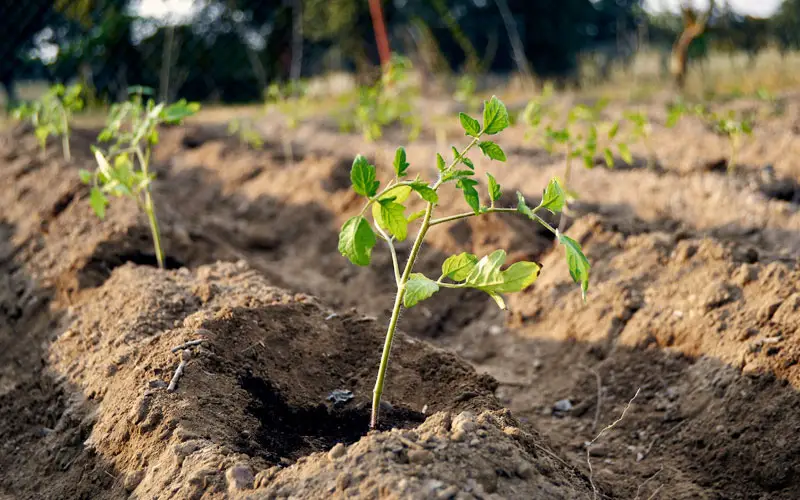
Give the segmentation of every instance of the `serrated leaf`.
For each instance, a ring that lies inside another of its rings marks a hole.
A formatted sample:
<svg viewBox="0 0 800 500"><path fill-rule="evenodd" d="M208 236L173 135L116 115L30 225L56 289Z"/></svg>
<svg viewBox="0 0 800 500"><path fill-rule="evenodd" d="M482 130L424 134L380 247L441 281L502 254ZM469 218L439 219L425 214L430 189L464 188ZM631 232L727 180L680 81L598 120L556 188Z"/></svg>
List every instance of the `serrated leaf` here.
<svg viewBox="0 0 800 500"><path fill-rule="evenodd" d="M620 156L626 164L631 165L633 164L633 158L627 144L618 144L618 150Z"/></svg>
<svg viewBox="0 0 800 500"><path fill-rule="evenodd" d="M608 167L613 168L614 166L614 159L613 154L610 148L605 148L603 152L605 162Z"/></svg>
<svg viewBox="0 0 800 500"><path fill-rule="evenodd" d="M370 164L365 157L361 155L357 155L352 166L350 176L354 191L358 194L369 198L373 197L377 192L378 187L380 183L376 179L376 170L375 166Z"/></svg>
<svg viewBox="0 0 800 500"><path fill-rule="evenodd" d="M479 195L474 186L478 184L478 182L469 178L462 178L457 182L456 187L462 190L465 199L476 215L480 213L480 202Z"/></svg>
<svg viewBox="0 0 800 500"><path fill-rule="evenodd" d="M93 178L93 174L89 171L84 169L80 169L78 173L79 173L79 177L81 182L84 184L88 184L92 182Z"/></svg>
<svg viewBox="0 0 800 500"><path fill-rule="evenodd" d="M430 297L438 291L439 287L437 283L420 273L412 273L405 285L405 293L403 299L404 307L409 308Z"/></svg>
<svg viewBox="0 0 800 500"><path fill-rule="evenodd" d="M465 280L472 271L478 262L478 258L473 254L465 252L464 253L453 255L447 258L442 265L442 275L458 282Z"/></svg>
<svg viewBox="0 0 800 500"><path fill-rule="evenodd" d="M342 255L346 257L354 264L361 266L365 266L369 265L371 257L371 251L376 243L376 237L367 220L362 216L354 216L347 220L342 227L339 236L338 250Z"/></svg>
<svg viewBox="0 0 800 500"><path fill-rule="evenodd" d="M483 120L485 134L492 135L496 134L503 130L509 126L509 119L508 112L505 106L496 96L492 96L490 100L484 103Z"/></svg>
<svg viewBox="0 0 800 500"><path fill-rule="evenodd" d="M381 200L373 206L378 206L378 217L374 220L380 227L386 230L399 241L404 241L407 236L407 228L408 222L404 214L405 210L404 206L391 200ZM375 210L372 214L375 215Z"/></svg>
<svg viewBox="0 0 800 500"><path fill-rule="evenodd" d="M441 154L437 153L437 168L440 172L444 172L447 167L444 159L441 155Z"/></svg>
<svg viewBox="0 0 800 500"><path fill-rule="evenodd" d="M100 219L104 219L106 212L106 207L109 203L108 200L100 188L95 186L91 188L90 195L90 205L93 210Z"/></svg>
<svg viewBox="0 0 800 500"><path fill-rule="evenodd" d="M483 141L479 143L480 150L481 149L485 156L493 160L504 162L507 160L505 154L499 145L491 141Z"/></svg>
<svg viewBox="0 0 800 500"><path fill-rule="evenodd" d="M419 194L422 199L428 202L433 204L438 203L438 193L434 190L423 181L419 181L411 184L409 187Z"/></svg>
<svg viewBox="0 0 800 500"><path fill-rule="evenodd" d="M518 191L516 192L518 201L517 211L528 217L533 220L536 220L536 216L529 206L527 205L523 195Z"/></svg>
<svg viewBox="0 0 800 500"><path fill-rule="evenodd" d="M543 193L542 199L539 206L549 211L554 214L561 212L566 202L566 194L556 179L552 178L548 184ZM521 196L519 192L517 196Z"/></svg>
<svg viewBox="0 0 800 500"><path fill-rule="evenodd" d="M467 136L478 137L480 133L480 124L477 120L462 112L463 113L459 113L459 117L461 124L464 129Z"/></svg>
<svg viewBox="0 0 800 500"><path fill-rule="evenodd" d="M474 171L475 169L474 163L468 158L466 157L462 157L460 161L470 169Z"/></svg>
<svg viewBox="0 0 800 500"><path fill-rule="evenodd" d="M407 157L405 149L402 147L398 147L395 156L393 165L395 172L398 177L403 177L406 175L409 164L407 161Z"/></svg>
<svg viewBox="0 0 800 500"><path fill-rule="evenodd" d="M488 190L490 199L493 203L501 198L502 192L500 185L498 184L496 180L491 174L487 172L486 174L488 179Z"/></svg>
<svg viewBox="0 0 800 500"><path fill-rule="evenodd" d="M506 258L506 253L502 250L497 250L482 258L473 268L465 280L464 284L469 287L481 290L489 294L498 304L502 309L506 306L499 294L521 291L531 285L537 278L541 267L533 262L518 262L503 271L499 270Z"/></svg>
<svg viewBox="0 0 800 500"><path fill-rule="evenodd" d="M464 178L468 178L474 175L474 172L469 170L457 170L448 172L448 174L444 176L443 181L459 180Z"/></svg>
<svg viewBox="0 0 800 500"><path fill-rule="evenodd" d="M590 265L588 260L582 251L578 242L559 232L558 237L559 242L565 246L566 258L570 274L574 282L580 285L583 299L585 300L589 284L589 279Z"/></svg>

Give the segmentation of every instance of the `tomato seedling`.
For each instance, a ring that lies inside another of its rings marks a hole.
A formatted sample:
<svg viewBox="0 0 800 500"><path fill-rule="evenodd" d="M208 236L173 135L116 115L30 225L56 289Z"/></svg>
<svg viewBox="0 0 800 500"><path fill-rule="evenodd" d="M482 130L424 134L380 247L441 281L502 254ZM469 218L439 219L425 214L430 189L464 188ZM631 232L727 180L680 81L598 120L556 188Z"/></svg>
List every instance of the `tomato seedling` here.
<svg viewBox="0 0 800 500"><path fill-rule="evenodd" d="M13 114L16 119L30 121L34 128L34 132L44 154L48 138L52 136L60 136L62 143L62 153L66 161L71 161L71 155L69 139L72 114L83 109L84 103L82 96L82 85L76 84L68 87L58 84L51 87L39 100L23 104L15 109Z"/></svg>
<svg viewBox="0 0 800 500"><path fill-rule="evenodd" d="M170 105L163 103L156 104L154 100L149 98L145 101L143 96L152 93L150 89L139 87L129 89L132 95L129 101L113 105L110 110L105 128L98 135L98 142L109 144L105 151L96 145L92 147L97 165L94 171L81 170L79 174L82 182L91 185L90 205L99 218L104 219L109 195L116 197L126 196L135 200L147 216L151 230L158 267L164 269L164 256L159 227L150 187L156 175L150 171L151 147L158 143L158 127L163 124L177 124L198 111L199 103L189 103L183 100Z"/></svg>
<svg viewBox="0 0 800 500"><path fill-rule="evenodd" d="M394 177L381 191L376 168L360 155L355 158L350 173L353 190L367 200L359 214L348 219L341 228L338 246L340 253L358 266L370 265L372 250L379 238L386 242L390 252L397 291L388 327L373 396L370 426L374 429L378 424L380 404L392 343L402 307L410 308L427 299L443 288L461 289L470 288L486 292L503 310L506 306L502 295L527 289L537 278L541 267L538 263L521 261L502 269L507 254L502 248L482 257L466 252L450 256L443 262L440 276L436 279L414 271L414 265L430 228L465 218L493 213L518 213L526 216L548 229L565 248L570 275L580 286L584 297L588 288L590 266L578 243L550 225L538 214L545 210L555 214L561 211L566 201L565 193L556 179L551 180L544 191L541 202L535 207L528 206L523 196L517 192L517 207L496 207L503 190L493 176L487 173L489 205L482 204L474 174L474 166L468 155L476 146L491 160L505 162L507 157L499 145L484 137L497 134L510 125L507 109L499 99L493 97L484 104L483 124L466 114L460 113L460 122L471 142L460 152L454 146L452 159L448 162L440 153L435 157L439 177L430 183L418 177L409 180L409 166L404 148L397 148L394 159ZM439 191L444 185L453 186L461 191L470 211L434 218L439 198ZM408 258L401 271L394 242L407 240L411 223L420 224ZM426 203L423 210L407 215L405 201L413 194ZM372 223L366 218L369 211Z"/></svg>
<svg viewBox="0 0 800 500"><path fill-rule="evenodd" d="M228 124L228 135L238 137L239 141L242 146L248 146L254 149L262 149L264 145L263 139L252 121L244 118L237 118L231 120Z"/></svg>
<svg viewBox="0 0 800 500"><path fill-rule="evenodd" d="M727 113L721 114L710 112L705 113L703 117L708 127L715 133L728 139L730 154L727 164L727 172L730 174L734 173L737 165L738 153L744 138L752 135L754 125L754 121L751 114L746 112L737 112L730 109Z"/></svg>

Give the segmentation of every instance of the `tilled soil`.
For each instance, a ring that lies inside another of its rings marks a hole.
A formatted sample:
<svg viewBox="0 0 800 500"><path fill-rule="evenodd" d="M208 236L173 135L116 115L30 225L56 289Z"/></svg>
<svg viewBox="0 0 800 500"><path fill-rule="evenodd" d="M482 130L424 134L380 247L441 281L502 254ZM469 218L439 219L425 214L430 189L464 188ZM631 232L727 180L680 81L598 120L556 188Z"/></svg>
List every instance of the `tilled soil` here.
<svg viewBox="0 0 800 500"><path fill-rule="evenodd" d="M582 243L592 264L592 283L586 303L570 280L562 254L548 234L518 217L474 218L432 231L419 266L433 274L447 254L466 250L481 254L504 247L512 260L534 259L543 263L543 274L531 290L507 297L511 312L504 315L482 293L441 293L404 314L391 358L383 430L366 434L369 403L393 289L389 253L377 246L371 268L353 267L335 251L338 227L362 205L348 189L351 157L364 152L386 173L396 144L368 144L312 123L292 133L294 159L283 157L284 131L265 124L266 149L254 151L225 136L224 127L207 125L165 130L156 155L156 197L170 271L157 271L146 222L129 201L115 199L104 222L92 216L75 170L87 164L92 132L78 130L72 144L78 158L72 166L61 162L55 146L42 158L32 137L20 129L4 136L0 148L0 262L4 281L0 291L0 492L12 498L184 498L239 496L258 498L382 497L396 498L800 498L799 297L800 218L795 188L799 170L788 153L799 149L789 116L770 120L742 153L743 167L731 177L712 167L727 148L716 137L691 123L655 133L660 168L577 171L574 188L582 195L567 233ZM498 140L509 152L508 165L493 168L510 204L517 189L532 201L561 164L529 144L516 128ZM433 170L434 142L423 139L407 147L412 169ZM441 213L463 211L463 200L443 191ZM624 418L587 449L587 443L621 415L633 397ZM166 390L181 359L186 362L175 391ZM172 348L193 340L201 342L172 353ZM765 178L767 160L775 169ZM329 401L337 393L348 401Z"/></svg>

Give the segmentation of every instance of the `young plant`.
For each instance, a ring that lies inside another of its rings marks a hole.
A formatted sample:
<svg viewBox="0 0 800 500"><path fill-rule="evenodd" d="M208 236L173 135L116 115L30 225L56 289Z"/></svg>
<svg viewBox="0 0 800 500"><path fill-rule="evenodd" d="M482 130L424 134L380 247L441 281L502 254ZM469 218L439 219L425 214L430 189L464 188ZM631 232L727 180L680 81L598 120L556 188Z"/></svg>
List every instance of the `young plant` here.
<svg viewBox="0 0 800 500"><path fill-rule="evenodd" d="M297 128L300 123L304 119L309 108L307 86L306 82L299 81L291 81L283 85L277 83L271 84L268 88L266 93L267 103L267 110L273 108L277 110L280 115L284 117L286 128L291 131ZM288 164L292 164L294 159L292 142L290 134L282 134L283 138L283 143L284 155Z"/></svg>
<svg viewBox="0 0 800 500"><path fill-rule="evenodd" d="M641 140L648 152L647 165L647 169L653 169L657 163L657 156L651 142L652 127L648 117L645 113L641 111L635 112L625 112L624 117L632 124L633 128L630 134L631 140Z"/></svg>
<svg viewBox="0 0 800 500"><path fill-rule="evenodd" d="M705 113L703 117L710 129L720 136L727 137L729 143L730 155L727 164L727 171L730 175L735 171L738 157L738 153L744 138L752 135L754 125L754 121L750 113L742 112L737 112L733 110L729 110L726 114L719 114L712 112Z"/></svg>
<svg viewBox="0 0 800 500"><path fill-rule="evenodd" d="M421 130L421 124L413 109L413 98L415 94L415 90L410 84L408 77L411 67L410 61L406 57L394 56L387 68L383 71L381 79L373 85L360 87L354 109L347 111L340 124L343 131L355 129L360 130L366 140L371 142L379 139L383 134L383 129L394 124L400 124L409 130L409 140L415 139Z"/></svg>
<svg viewBox="0 0 800 500"><path fill-rule="evenodd" d="M521 194L517 193L517 207L496 207L502 188L491 174L487 174L488 188L488 206L483 204L474 177L474 166L468 155L476 145L490 160L505 161L506 157L499 144L485 138L499 133L509 125L508 111L500 100L494 97L484 104L483 123L463 113L459 115L461 124L470 140L466 147L460 151L453 147L453 158L448 163L440 153L436 157L438 179L429 183L418 176L410 180L405 150L398 147L394 160L394 177L381 191L376 168L360 155L355 158L350 175L354 191L367 199L361 212L346 221L340 230L338 250L355 265L366 266L370 264L372 250L379 238L385 241L390 251L397 291L387 332L373 396L370 426L374 429L378 425L380 404L392 343L401 309L412 307L444 288L460 289L471 288L485 292L504 310L505 304L502 295L524 290L537 279L541 266L534 262L517 262L501 270L507 254L501 248L482 258L466 252L450 256L443 262L441 274L436 280L413 270L428 231L437 226L470 217L494 213L519 213L539 223L553 233L566 250L567 262L572 279L580 285L584 298L588 287L590 266L578 243L547 223L538 213L545 211L555 214L561 211L565 202L565 194L557 180L551 180L544 191L541 203L530 208ZM470 211L434 218L439 198L439 190L446 185L461 190ZM409 238L411 223L419 225L408 259L401 269L394 243ZM423 210L408 214L405 202L413 193L426 204ZM372 223L366 217L371 213Z"/></svg>
<svg viewBox="0 0 800 500"><path fill-rule="evenodd" d="M455 93L453 97L456 101L465 105L468 112L472 113L477 111L481 102L479 98L476 94L477 84L475 77L468 74L464 74L458 79Z"/></svg>
<svg viewBox="0 0 800 500"><path fill-rule="evenodd" d="M199 103L187 103L185 99L170 105L158 103L149 98L145 101L143 96L152 91L138 87L132 89L133 95L129 101L111 106L105 129L98 135L98 142L109 144L105 151L96 146L92 147L97 164L95 171L80 170L79 174L82 182L92 186L90 193L90 205L99 218L104 219L109 195L117 197L125 196L134 199L147 216L151 230L158 267L164 269L164 253L162 247L159 227L150 187L156 175L150 171L151 149L159 140L158 127L163 124L177 124L199 110Z"/></svg>
<svg viewBox="0 0 800 500"><path fill-rule="evenodd" d="M264 144L263 138L256 128L252 121L247 119L237 119L239 118L230 120L228 127L228 134L231 136L237 136L241 145L245 145L255 149L262 149Z"/></svg>
<svg viewBox="0 0 800 500"><path fill-rule="evenodd" d="M34 132L40 144L43 155L46 149L47 139L51 136L61 136L63 157L67 161L71 161L71 156L69 139L71 118L73 113L83 109L84 103L81 95L83 86L77 84L67 87L59 84L53 86L37 101L24 104L14 110L14 117L21 120L29 120L34 128Z"/></svg>

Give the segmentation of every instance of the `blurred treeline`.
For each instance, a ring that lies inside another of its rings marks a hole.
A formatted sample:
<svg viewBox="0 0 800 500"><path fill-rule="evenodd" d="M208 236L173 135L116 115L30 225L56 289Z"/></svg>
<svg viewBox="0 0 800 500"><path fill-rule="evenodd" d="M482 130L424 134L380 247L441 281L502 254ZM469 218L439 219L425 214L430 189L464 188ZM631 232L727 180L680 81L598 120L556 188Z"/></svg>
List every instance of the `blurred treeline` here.
<svg viewBox="0 0 800 500"><path fill-rule="evenodd" d="M23 80L82 81L106 99L119 99L130 84L145 85L159 90L164 98L184 97L201 101L242 102L261 100L268 83L338 71L369 74L379 60L368 0L196 0L192 15L178 21L137 16L137 0L0 0L0 83L13 99L15 83ZM604 63L626 64L643 46L667 53L684 26L681 14L651 14L642 9L642 0L380 0L392 51L407 55L424 74L529 72L536 76L575 83L578 61L587 55ZM768 20L740 15L718 1L706 33L692 43L692 52L701 55L708 50L743 51L754 56L768 46L787 52L800 47L800 0L785 0L779 11Z"/></svg>

